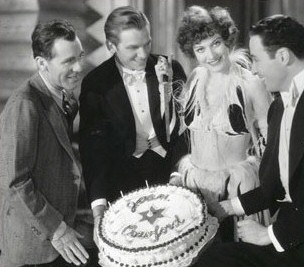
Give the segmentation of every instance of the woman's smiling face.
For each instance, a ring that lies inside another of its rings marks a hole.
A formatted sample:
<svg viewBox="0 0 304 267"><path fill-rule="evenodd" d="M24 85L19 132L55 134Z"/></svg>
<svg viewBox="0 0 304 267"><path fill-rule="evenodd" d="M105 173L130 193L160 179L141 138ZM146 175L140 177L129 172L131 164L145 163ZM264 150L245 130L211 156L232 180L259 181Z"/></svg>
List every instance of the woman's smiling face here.
<svg viewBox="0 0 304 267"><path fill-rule="evenodd" d="M194 45L193 50L197 60L200 66L204 66L213 72L223 72L228 71L230 65L229 54L229 49L224 42L223 38L218 34L214 34L216 35L210 37L203 40L199 43Z"/></svg>

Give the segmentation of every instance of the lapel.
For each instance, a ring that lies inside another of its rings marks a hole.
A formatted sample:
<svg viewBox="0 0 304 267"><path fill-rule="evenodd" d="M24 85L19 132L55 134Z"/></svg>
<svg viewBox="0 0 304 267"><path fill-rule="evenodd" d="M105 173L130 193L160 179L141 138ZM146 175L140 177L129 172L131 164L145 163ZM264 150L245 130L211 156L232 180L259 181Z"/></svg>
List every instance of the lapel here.
<svg viewBox="0 0 304 267"><path fill-rule="evenodd" d="M278 174L273 176L280 180L279 169L279 155L280 133L281 124L284 108L282 100L280 95L272 104L269 109L268 114L268 124L267 143L266 148L263 155L262 160L260 167L260 175L264 177L266 175L265 179L268 179L268 176L276 173ZM270 170L270 175L269 173Z"/></svg>
<svg viewBox="0 0 304 267"><path fill-rule="evenodd" d="M41 102L44 109L44 113L54 131L55 134L59 142L73 161L77 166L80 173L80 168L73 152L71 143L63 121L61 112L59 108L53 99L50 93L42 79L38 73L31 78L30 83L34 88L38 90L39 94L39 98Z"/></svg>
<svg viewBox="0 0 304 267"><path fill-rule="evenodd" d="M108 73L108 77L110 77L107 82L109 90L106 90L105 97L108 103L112 107L112 112L116 115L122 125L123 124L131 132L132 140L136 140L136 130L135 121L130 101L124 85L123 80L115 63L114 57L111 57L109 64ZM154 65L156 64L150 55L147 61L146 72L146 78L150 111L154 128L157 136L161 136L162 134L161 130L165 128L161 126L163 123L161 118L160 109L160 96L158 88L158 80L155 72Z"/></svg>
<svg viewBox="0 0 304 267"><path fill-rule="evenodd" d="M289 176L291 180L292 178L294 173L300 161L303 157L304 151L304 101L304 93L302 93L302 94L297 105L294 115L291 130L290 140L289 159Z"/></svg>
<svg viewBox="0 0 304 267"><path fill-rule="evenodd" d="M164 132L165 126L164 128L164 123L161 117L160 108L161 104L160 101L159 84L154 67L156 63L151 56L148 59L146 69L146 80L147 84L148 96L149 103L151 116L155 132L159 139L160 138L165 134Z"/></svg>
<svg viewBox="0 0 304 267"><path fill-rule="evenodd" d="M117 67L115 63L114 56L110 60L107 77L108 77L105 93L105 98L108 104L112 108L111 112L116 115L121 125L125 126L130 132L135 141L136 135L135 120L133 114L132 107L121 76Z"/></svg>

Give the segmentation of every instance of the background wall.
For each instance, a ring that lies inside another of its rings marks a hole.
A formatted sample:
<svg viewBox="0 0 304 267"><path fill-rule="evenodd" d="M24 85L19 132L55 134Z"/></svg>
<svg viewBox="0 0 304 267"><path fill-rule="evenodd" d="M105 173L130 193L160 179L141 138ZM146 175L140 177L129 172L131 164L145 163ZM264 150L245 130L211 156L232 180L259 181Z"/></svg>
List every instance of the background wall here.
<svg viewBox="0 0 304 267"><path fill-rule="evenodd" d="M250 25L265 16L277 13L283 13L296 17L300 22L304 23L303 13L304 9L304 0L298 0L50 0L0 0L0 86L0 114L11 91L18 87L21 83L35 71L35 66L31 52L30 35L37 21L45 21L55 18L64 18L70 20L75 26L81 39L87 54L85 73L110 56L104 45L104 38L103 28L106 16L115 8L124 5L131 5L145 12L152 24L152 51L156 53L171 54L183 64L188 74L196 64L182 55L175 41L177 28L181 17L185 8L194 4L209 7L218 5L228 7L240 31L239 45L247 48L248 40L247 32Z"/></svg>

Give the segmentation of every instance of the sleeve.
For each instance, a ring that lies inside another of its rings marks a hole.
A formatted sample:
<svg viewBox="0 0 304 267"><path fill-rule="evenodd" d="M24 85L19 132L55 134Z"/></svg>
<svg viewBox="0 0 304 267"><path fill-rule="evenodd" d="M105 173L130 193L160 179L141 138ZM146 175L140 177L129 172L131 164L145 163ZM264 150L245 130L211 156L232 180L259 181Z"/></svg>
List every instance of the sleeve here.
<svg viewBox="0 0 304 267"><path fill-rule="evenodd" d="M11 103L10 108L6 113L10 117L4 120L9 140L7 140L10 147L6 151L7 166L9 181L8 187L11 192L12 196L11 200L16 206L25 223L29 223L34 233L43 240L51 238L57 228L63 220L63 216L47 201L46 197L42 194L37 185L33 180L32 171L35 167L37 157L39 157L37 150L39 139L44 137L39 136L39 122L40 118L39 111L35 106L33 101L19 97L15 101L15 103ZM35 177L35 180L39 180L39 177ZM6 142L4 138L3 142Z"/></svg>
<svg viewBox="0 0 304 267"><path fill-rule="evenodd" d="M175 107L176 121L176 126L174 130L175 137L172 150L172 155L171 166L172 166L171 170L173 171L177 169L177 164L182 157L186 154L188 153L189 147L187 141L188 131L183 127L183 123L181 117L180 110L179 106L177 106L175 101L175 105L172 105ZM178 97L179 92L180 93L187 78L185 73L180 63L179 62L174 60L173 63L173 93L175 97Z"/></svg>
<svg viewBox="0 0 304 267"><path fill-rule="evenodd" d="M266 146L267 134L267 115L272 99L270 95L266 90L264 83L257 77L252 77L247 84L246 91L247 102L249 103L250 115L250 120L251 133L253 138L255 153L259 158L261 158Z"/></svg>
<svg viewBox="0 0 304 267"><path fill-rule="evenodd" d="M278 252L283 252L284 250L276 238L273 232L273 225L269 225L267 229L268 233L268 234L273 245Z"/></svg>
<svg viewBox="0 0 304 267"><path fill-rule="evenodd" d="M109 138L111 123L106 117L101 107L102 105L102 97L94 91L94 83L87 78L85 78L82 83L80 98L80 118L79 141L79 149L83 170L83 174L87 193L90 203L98 199L107 199L107 178L110 162L110 157L111 157L109 149L111 142L110 138Z"/></svg>
<svg viewBox="0 0 304 267"><path fill-rule="evenodd" d="M301 205L299 201L295 201L298 203L283 202L281 203L279 212L278 212L276 221L273 224L272 228L274 236L278 242L284 250L288 250L298 248L299 246L303 246L304 240L304 223L303 225L304 217L304 213L303 202Z"/></svg>
<svg viewBox="0 0 304 267"><path fill-rule="evenodd" d="M183 68L179 62L175 60L173 60L172 65L173 70L173 74L174 90L178 89L179 88L179 84L184 83L185 83L187 78Z"/></svg>
<svg viewBox="0 0 304 267"><path fill-rule="evenodd" d="M171 98L170 111L171 117L173 117L173 110L171 109L174 109L175 115L177 119L176 128L175 126L174 132L178 132L180 126L179 113L180 108L178 102L174 100L179 97L179 95L187 78L182 66L181 65L178 61L174 60L173 60L172 64L173 76L172 82L173 94L174 98Z"/></svg>

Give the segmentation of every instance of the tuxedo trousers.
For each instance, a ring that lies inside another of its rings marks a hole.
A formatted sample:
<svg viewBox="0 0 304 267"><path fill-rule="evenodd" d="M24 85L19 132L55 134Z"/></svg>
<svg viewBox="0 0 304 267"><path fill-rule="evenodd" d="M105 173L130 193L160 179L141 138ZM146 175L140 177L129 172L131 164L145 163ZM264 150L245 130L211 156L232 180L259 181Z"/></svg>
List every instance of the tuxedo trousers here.
<svg viewBox="0 0 304 267"><path fill-rule="evenodd" d="M289 251L283 252L277 252L273 245L263 246L259 246L247 243L241 242L236 243L218 243L210 246L207 250L202 253L197 261L193 267L263 267L304 267L304 257L303 253L300 253L300 250L294 249Z"/></svg>
<svg viewBox="0 0 304 267"><path fill-rule="evenodd" d="M115 200L120 197L122 192L124 194L135 190L141 188L148 186L152 185L161 184L165 184L169 182L169 178L171 171L171 157L168 152L165 158L151 150L148 150L139 158L132 156L120 162L120 165L117 165L112 168L112 177L115 178L108 181L108 186L112 192L108 192L108 197L107 199L111 202Z"/></svg>

